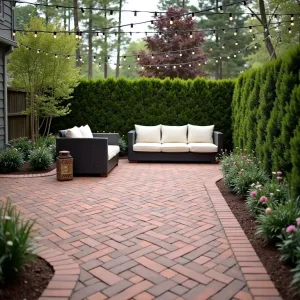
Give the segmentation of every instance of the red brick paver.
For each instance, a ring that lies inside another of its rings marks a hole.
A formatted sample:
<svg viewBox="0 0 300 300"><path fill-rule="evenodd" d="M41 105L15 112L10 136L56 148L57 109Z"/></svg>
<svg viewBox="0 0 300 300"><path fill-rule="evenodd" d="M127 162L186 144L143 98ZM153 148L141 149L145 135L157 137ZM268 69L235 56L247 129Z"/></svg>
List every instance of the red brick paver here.
<svg viewBox="0 0 300 300"><path fill-rule="evenodd" d="M50 262L56 264L56 273L50 286L51 290L44 293L42 300L51 297L74 300L115 299L209 299L213 300L279 298L278 293L252 247L216 186L215 181L220 178L219 165L201 164L148 164L144 163L132 164L122 160L107 178L94 177L76 178L68 182L57 182L55 176L31 178L20 177L0 178L0 201L5 201L8 196L27 217L36 219L40 231L35 238L38 243L53 250L45 253ZM80 275L75 288L73 283ZM56 249L60 254L53 254Z"/></svg>

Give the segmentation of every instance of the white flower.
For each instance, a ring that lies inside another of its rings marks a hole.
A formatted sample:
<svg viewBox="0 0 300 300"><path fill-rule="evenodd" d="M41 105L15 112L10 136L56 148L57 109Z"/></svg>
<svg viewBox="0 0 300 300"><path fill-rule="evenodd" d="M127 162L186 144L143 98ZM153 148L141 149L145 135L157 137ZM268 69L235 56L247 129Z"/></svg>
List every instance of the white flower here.
<svg viewBox="0 0 300 300"><path fill-rule="evenodd" d="M253 183L252 182L251 187L254 187L255 185L255 183Z"/></svg>
<svg viewBox="0 0 300 300"><path fill-rule="evenodd" d="M270 193L271 198L274 194L275 193Z"/></svg>
<svg viewBox="0 0 300 300"><path fill-rule="evenodd" d="M276 172L272 172L272 174L276 175Z"/></svg>
<svg viewBox="0 0 300 300"><path fill-rule="evenodd" d="M9 246L13 246L13 242L11 241L7 241L7 245Z"/></svg>
<svg viewBox="0 0 300 300"><path fill-rule="evenodd" d="M13 219L9 216L7 215L3 217L5 220L9 220Z"/></svg>
<svg viewBox="0 0 300 300"><path fill-rule="evenodd" d="M6 236L9 236L10 234L10 232L6 232Z"/></svg>
<svg viewBox="0 0 300 300"><path fill-rule="evenodd" d="M280 190L278 189L275 191L280 192Z"/></svg>

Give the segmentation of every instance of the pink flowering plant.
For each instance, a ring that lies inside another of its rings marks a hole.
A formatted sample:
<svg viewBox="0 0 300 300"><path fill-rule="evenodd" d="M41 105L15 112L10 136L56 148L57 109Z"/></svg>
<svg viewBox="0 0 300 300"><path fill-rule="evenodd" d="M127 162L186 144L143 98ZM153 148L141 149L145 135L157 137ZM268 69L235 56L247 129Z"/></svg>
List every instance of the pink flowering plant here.
<svg viewBox="0 0 300 300"><path fill-rule="evenodd" d="M282 234L288 234L292 233L299 228L297 221L300 215L300 202L299 198L297 199L290 199L285 202L281 203L273 202L268 201L263 212L258 216L257 221L258 222L257 233L259 235L267 241L273 242L277 242L282 239Z"/></svg>
<svg viewBox="0 0 300 300"><path fill-rule="evenodd" d="M30 220L24 221L21 217L20 212L17 211L15 206L12 205L10 200L8 199L6 203L0 207L0 280L2 283L6 283L15 279L20 271L24 263L33 257L31 250L31 243L30 239L33 229L34 222Z"/></svg>
<svg viewBox="0 0 300 300"><path fill-rule="evenodd" d="M258 160L255 156L253 151L250 153L245 149L236 148L234 152L228 153L224 152L220 157L221 165L221 169L223 174L225 185L231 189L235 193L241 195L246 195L249 189L251 184L258 181L263 183L267 181L268 178L266 174L262 169Z"/></svg>
<svg viewBox="0 0 300 300"><path fill-rule="evenodd" d="M257 216L264 212L267 206L273 203L283 203L287 200L288 196L288 183L284 180L278 180L274 177L263 185L259 182L251 184L246 201L246 205L253 215ZM268 201L262 201L266 197Z"/></svg>

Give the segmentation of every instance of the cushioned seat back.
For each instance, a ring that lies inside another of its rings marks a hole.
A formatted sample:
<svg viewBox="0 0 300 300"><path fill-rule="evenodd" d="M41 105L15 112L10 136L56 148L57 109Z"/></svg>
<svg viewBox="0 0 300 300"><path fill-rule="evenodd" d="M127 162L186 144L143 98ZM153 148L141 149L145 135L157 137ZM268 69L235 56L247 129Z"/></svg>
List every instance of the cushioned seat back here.
<svg viewBox="0 0 300 300"><path fill-rule="evenodd" d="M181 126L168 126L162 125L162 137L161 142L164 143L187 143L187 125Z"/></svg>
<svg viewBox="0 0 300 300"><path fill-rule="evenodd" d="M65 135L67 131L67 129L65 130L59 130L59 137L66 137L66 135Z"/></svg>

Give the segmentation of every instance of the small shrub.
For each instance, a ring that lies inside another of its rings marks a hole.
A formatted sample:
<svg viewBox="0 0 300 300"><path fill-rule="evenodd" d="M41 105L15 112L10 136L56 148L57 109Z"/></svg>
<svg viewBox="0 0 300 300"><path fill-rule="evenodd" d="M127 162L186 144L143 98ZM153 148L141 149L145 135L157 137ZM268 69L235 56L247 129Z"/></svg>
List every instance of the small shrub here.
<svg viewBox="0 0 300 300"><path fill-rule="evenodd" d="M18 149L23 155L24 160L27 161L31 151L33 149L33 145L32 141L27 138L21 138L14 140L10 142L10 145L14 148Z"/></svg>
<svg viewBox="0 0 300 300"><path fill-rule="evenodd" d="M119 139L120 155L123 156L128 153L127 152L128 147L127 142L123 139L125 138L121 137Z"/></svg>
<svg viewBox="0 0 300 300"><path fill-rule="evenodd" d="M35 170L46 170L50 167L53 162L53 155L48 148L44 147L39 148L35 149L31 152L29 159L29 163L32 169L33 168Z"/></svg>
<svg viewBox="0 0 300 300"><path fill-rule="evenodd" d="M0 207L0 280L7 282L12 280L16 278L24 263L33 257L30 250L31 245L30 242L30 235L31 235L34 223L33 221L25 221L21 219L20 212L17 212L16 207L12 205L9 199L8 199L5 205Z"/></svg>
<svg viewBox="0 0 300 300"><path fill-rule="evenodd" d="M0 173L7 173L18 170L23 164L24 163L23 159L23 155L21 152L14 148L7 148L3 150L0 150Z"/></svg>
<svg viewBox="0 0 300 300"><path fill-rule="evenodd" d="M292 288L295 290L295 294L300 294L300 288L299 290L300 282L300 253L298 253L299 257L298 258L298 262L297 260L296 266L292 271L294 274L293 279L291 283Z"/></svg>
<svg viewBox="0 0 300 300"><path fill-rule="evenodd" d="M286 182L274 178L263 185L259 183L255 184L252 184L247 197L246 204L247 208L251 211L253 215L257 216L263 212L267 208L267 203L265 203L260 201L261 197L265 196L274 203L283 203L287 200L288 196L288 186Z"/></svg>
<svg viewBox="0 0 300 300"><path fill-rule="evenodd" d="M279 203L279 204L271 202L267 209L265 214L259 215L257 220L259 224L257 230L257 234L264 238L267 241L278 241L283 231L291 224L293 224L300 214L300 202L298 197L296 200L290 199L284 203Z"/></svg>

